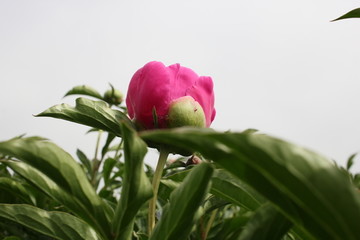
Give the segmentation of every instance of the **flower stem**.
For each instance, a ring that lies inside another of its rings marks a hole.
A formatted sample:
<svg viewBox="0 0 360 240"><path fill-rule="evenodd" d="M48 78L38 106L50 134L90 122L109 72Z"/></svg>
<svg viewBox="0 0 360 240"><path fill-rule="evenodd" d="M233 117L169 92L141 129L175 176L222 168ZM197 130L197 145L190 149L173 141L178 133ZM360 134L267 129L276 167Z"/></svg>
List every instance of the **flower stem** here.
<svg viewBox="0 0 360 240"><path fill-rule="evenodd" d="M169 152L163 148L161 148L159 157L155 172L153 178L152 184L153 188L153 198L151 199L149 203L148 222L148 230L149 236L150 236L155 225L155 219L156 207L158 191L159 186L161 177L162 177L162 174Z"/></svg>
<svg viewBox="0 0 360 240"><path fill-rule="evenodd" d="M203 233L202 239L206 240L209 232L214 221L217 213L218 211L218 209L217 209L213 211L208 222L207 223L205 230Z"/></svg>
<svg viewBox="0 0 360 240"><path fill-rule="evenodd" d="M96 144L94 157L93 162L93 164L91 176L91 181L92 185L96 188L97 183L96 176L101 163L102 158L100 161L99 161L97 157L99 149L100 143L101 138L103 130L99 130L97 139Z"/></svg>
<svg viewBox="0 0 360 240"><path fill-rule="evenodd" d="M98 152L101 138L102 134L103 131L101 130L99 130L97 139L96 144L95 152L94 157L94 159L97 159Z"/></svg>

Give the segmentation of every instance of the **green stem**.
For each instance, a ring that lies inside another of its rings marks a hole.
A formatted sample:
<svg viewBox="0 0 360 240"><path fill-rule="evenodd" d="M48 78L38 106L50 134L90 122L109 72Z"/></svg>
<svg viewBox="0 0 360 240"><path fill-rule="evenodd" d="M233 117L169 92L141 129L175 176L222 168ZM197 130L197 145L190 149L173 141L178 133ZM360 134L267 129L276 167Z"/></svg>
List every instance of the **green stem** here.
<svg viewBox="0 0 360 240"><path fill-rule="evenodd" d="M148 230L149 236L150 236L155 225L155 219L156 207L158 191L159 186L161 177L162 177L162 173L169 154L169 152L162 148L161 147L159 157L155 172L153 178L152 184L153 188L153 193L154 193L153 197L150 201L149 203L148 222Z"/></svg>
<svg viewBox="0 0 360 240"><path fill-rule="evenodd" d="M116 150L114 157L114 159L116 159L120 150L121 150L123 142L123 140L122 138L119 144L117 149Z"/></svg>
<svg viewBox="0 0 360 240"><path fill-rule="evenodd" d="M215 219L216 215L218 211L218 209L217 209L213 211L208 222L207 223L205 230L203 234L203 239L206 240L207 238L207 236Z"/></svg>
<svg viewBox="0 0 360 240"><path fill-rule="evenodd" d="M99 149L100 142L102 133L104 131L100 130L99 131L96 144L95 152L93 162L92 174L92 178L91 181L92 185L96 187L97 184L96 179L97 181L96 176L101 163L101 161L99 161L97 157Z"/></svg>
<svg viewBox="0 0 360 240"><path fill-rule="evenodd" d="M103 131L101 130L99 130L99 131L96 144L95 153L94 159L97 159L98 152L100 143L101 137Z"/></svg>

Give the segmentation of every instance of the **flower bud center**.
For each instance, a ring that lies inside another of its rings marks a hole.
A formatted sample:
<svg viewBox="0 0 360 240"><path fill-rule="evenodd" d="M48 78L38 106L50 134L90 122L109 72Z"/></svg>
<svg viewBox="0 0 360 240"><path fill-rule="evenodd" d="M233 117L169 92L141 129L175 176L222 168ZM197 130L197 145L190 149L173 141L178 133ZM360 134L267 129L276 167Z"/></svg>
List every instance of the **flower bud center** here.
<svg viewBox="0 0 360 240"><path fill-rule="evenodd" d="M199 103L195 101L192 97L188 96L184 96L177 99L171 102L169 107L169 111L167 117L167 123L168 127L172 128L185 126L204 127L206 126L206 120L205 115L203 109Z"/></svg>

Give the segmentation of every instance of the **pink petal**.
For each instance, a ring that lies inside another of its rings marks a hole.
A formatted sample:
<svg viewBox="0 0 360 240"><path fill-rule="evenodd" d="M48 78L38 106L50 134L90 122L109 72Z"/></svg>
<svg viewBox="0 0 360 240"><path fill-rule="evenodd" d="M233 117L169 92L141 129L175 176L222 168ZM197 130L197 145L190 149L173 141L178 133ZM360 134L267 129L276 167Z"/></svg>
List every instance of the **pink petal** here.
<svg viewBox="0 0 360 240"><path fill-rule="evenodd" d="M211 77L210 77L203 76L199 77L195 84L187 91L187 95L192 96L203 108L206 118L206 126L209 127L214 119L216 114L216 112L214 108L214 101L213 82L211 78Z"/></svg>
<svg viewBox="0 0 360 240"><path fill-rule="evenodd" d="M164 118L167 113L169 104L171 100L170 97L170 82L171 76L164 65L159 62L150 62L136 72L130 82L126 103L129 109L129 116L139 121L147 128L153 128L153 123L152 111L155 106L155 108L158 116L159 124L163 126Z"/></svg>

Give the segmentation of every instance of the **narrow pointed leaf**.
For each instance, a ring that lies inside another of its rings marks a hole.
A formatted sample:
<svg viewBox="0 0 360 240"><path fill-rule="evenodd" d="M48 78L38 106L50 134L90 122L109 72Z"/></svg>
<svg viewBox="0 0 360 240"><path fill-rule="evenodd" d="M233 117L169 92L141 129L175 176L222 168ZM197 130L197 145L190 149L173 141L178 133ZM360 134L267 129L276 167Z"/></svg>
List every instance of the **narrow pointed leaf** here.
<svg viewBox="0 0 360 240"><path fill-rule="evenodd" d="M109 148L109 147L111 143L115 138L116 136L113 134L109 132L104 146L103 147L101 152L102 158L102 160L107 152L108 152Z"/></svg>
<svg viewBox="0 0 360 240"><path fill-rule="evenodd" d="M98 240L100 239L92 228L84 222L77 218L69 214L60 212L52 212L43 210L29 205L21 204L0 204L0 217L5 219L10 220L32 229L33 230L56 239L63 240Z"/></svg>
<svg viewBox="0 0 360 240"><path fill-rule="evenodd" d="M38 117L50 117L57 118L77 123L99 129L101 129L114 134L117 136L121 136L121 129L120 122L125 122L131 126L133 124L130 120L125 114L120 111L112 109L103 101L94 101L84 98L77 98L76 101L76 105L77 106L73 107L67 104L62 104L54 106L35 116Z"/></svg>
<svg viewBox="0 0 360 240"><path fill-rule="evenodd" d="M101 94L98 91L91 87L86 85L82 85L80 86L76 86L67 92L64 97L66 96L73 95L82 95L89 96L102 100L103 98Z"/></svg>
<svg viewBox="0 0 360 240"><path fill-rule="evenodd" d="M212 183L211 192L215 195L223 198L229 201L234 204L238 205L248 210L255 210L259 207L264 203L265 199L248 186L233 176L229 172L222 170L217 170L214 175L212 179Z"/></svg>
<svg viewBox="0 0 360 240"><path fill-rule="evenodd" d="M155 240L159 239L166 240L182 240L187 238L193 226L198 210L210 188L211 178L214 170L210 164L206 163L202 163L195 167L185 179L183 183L175 190L171 194L169 202L164 209L161 218L157 224L149 240Z"/></svg>
<svg viewBox="0 0 360 240"><path fill-rule="evenodd" d="M80 161L86 169L88 173L91 173L92 171L91 162L83 152L79 149L77 149L76 154L78 157Z"/></svg>
<svg viewBox="0 0 360 240"><path fill-rule="evenodd" d="M61 190L74 198L76 202L83 206L80 210L86 210L89 214L82 214L88 216L87 221L91 222L93 226L98 226L97 230L110 233L110 220L112 216L112 211L108 205L98 196L88 180L83 170L75 160L66 152L54 144L46 140L39 138L33 138L18 138L9 140L4 142L0 142L0 153L7 155L20 160L32 167L44 175L49 179ZM33 171L29 168L22 166L21 168L29 171ZM49 187L50 191L53 188ZM62 203L69 203L68 201Z"/></svg>
<svg viewBox="0 0 360 240"><path fill-rule="evenodd" d="M357 225L360 221L360 196L345 174L326 158L318 154L293 144L266 135L239 133L220 133L206 129L199 129L183 128L181 129L146 132L141 135L145 140L160 143L164 143L187 150L200 152L204 157L212 160L235 176L247 183L264 196L278 206L282 213L301 228L319 239L346 239L353 240L360 239L360 229Z"/></svg>
<svg viewBox="0 0 360 240"><path fill-rule="evenodd" d="M352 166L353 166L355 157L356 157L358 153L355 153L353 154L348 158L346 166L346 170L347 170L349 171Z"/></svg>
<svg viewBox="0 0 360 240"><path fill-rule="evenodd" d="M280 240L290 228L292 224L286 217L277 211L274 207L269 204L266 204L259 208L247 223L238 240Z"/></svg>
<svg viewBox="0 0 360 240"><path fill-rule="evenodd" d="M123 124L122 128L124 143L125 165L121 195L119 202L116 209L113 224L113 231L115 234L117 240L130 240L132 235L133 227L136 215L141 207L152 197L153 193L151 184L145 173L143 161L144 161L144 157L147 151L146 145L141 138L138 137L135 131L125 124Z"/></svg>
<svg viewBox="0 0 360 240"><path fill-rule="evenodd" d="M347 13L336 19L335 19L331 21L336 21L344 19L353 18L360 18L360 8L356 8L358 9L355 9Z"/></svg>

